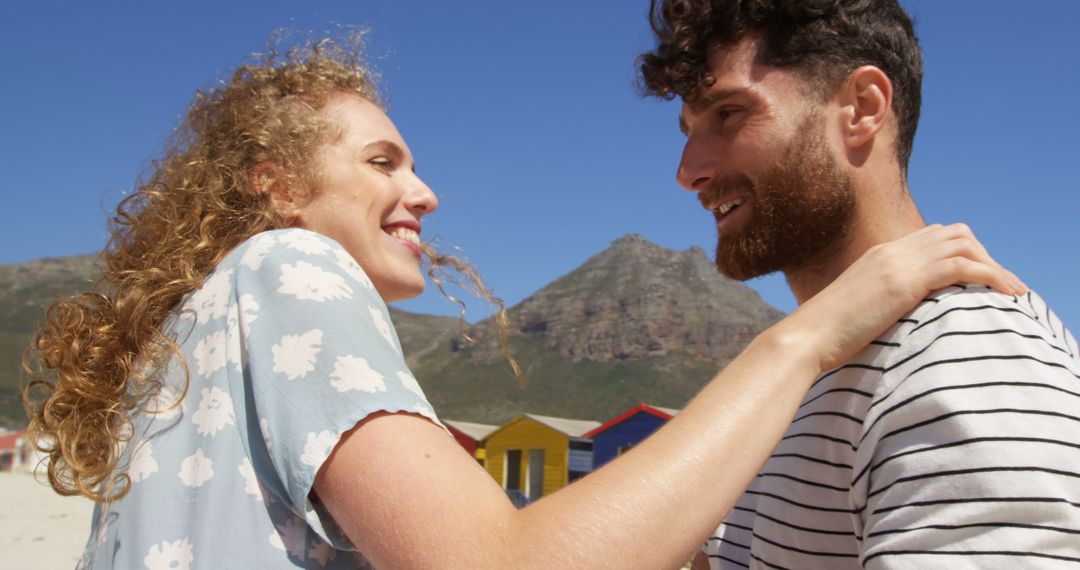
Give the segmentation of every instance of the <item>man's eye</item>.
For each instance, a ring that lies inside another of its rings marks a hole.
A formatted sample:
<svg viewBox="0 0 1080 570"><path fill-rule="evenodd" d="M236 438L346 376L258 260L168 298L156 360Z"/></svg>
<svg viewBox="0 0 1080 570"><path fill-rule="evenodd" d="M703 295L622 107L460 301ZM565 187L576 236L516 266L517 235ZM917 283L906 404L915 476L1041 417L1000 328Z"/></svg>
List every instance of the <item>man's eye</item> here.
<svg viewBox="0 0 1080 570"><path fill-rule="evenodd" d="M726 107L718 110L717 115L720 122L723 123L729 120L738 113L742 111L742 109L737 107Z"/></svg>

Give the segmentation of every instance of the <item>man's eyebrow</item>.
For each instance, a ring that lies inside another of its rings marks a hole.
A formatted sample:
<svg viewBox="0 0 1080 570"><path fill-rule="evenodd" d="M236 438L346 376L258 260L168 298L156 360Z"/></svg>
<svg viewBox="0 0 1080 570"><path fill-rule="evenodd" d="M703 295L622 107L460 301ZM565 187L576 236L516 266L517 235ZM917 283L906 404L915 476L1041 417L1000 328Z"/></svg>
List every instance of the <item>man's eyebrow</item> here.
<svg viewBox="0 0 1080 570"><path fill-rule="evenodd" d="M712 90L700 97L687 104L687 106L692 113L697 114L703 112L717 103L733 97L741 96L750 91L750 87L734 87L717 90ZM679 115L679 129L685 135L689 136L689 129L686 121L682 114Z"/></svg>
<svg viewBox="0 0 1080 570"><path fill-rule="evenodd" d="M720 101L730 98L743 95L749 91L750 87L739 87L735 88L728 88L716 90L711 90L688 104L688 106L692 112L699 113L710 107Z"/></svg>

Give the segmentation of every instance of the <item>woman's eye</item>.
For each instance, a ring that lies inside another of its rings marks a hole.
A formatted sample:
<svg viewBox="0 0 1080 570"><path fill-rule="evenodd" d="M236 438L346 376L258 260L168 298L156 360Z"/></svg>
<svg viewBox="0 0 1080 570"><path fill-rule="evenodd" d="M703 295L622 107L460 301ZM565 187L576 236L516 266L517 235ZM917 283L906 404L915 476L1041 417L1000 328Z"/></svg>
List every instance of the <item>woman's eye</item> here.
<svg viewBox="0 0 1080 570"><path fill-rule="evenodd" d="M390 170L393 166L393 162L389 158L383 157L376 157L369 160L368 163L382 170Z"/></svg>

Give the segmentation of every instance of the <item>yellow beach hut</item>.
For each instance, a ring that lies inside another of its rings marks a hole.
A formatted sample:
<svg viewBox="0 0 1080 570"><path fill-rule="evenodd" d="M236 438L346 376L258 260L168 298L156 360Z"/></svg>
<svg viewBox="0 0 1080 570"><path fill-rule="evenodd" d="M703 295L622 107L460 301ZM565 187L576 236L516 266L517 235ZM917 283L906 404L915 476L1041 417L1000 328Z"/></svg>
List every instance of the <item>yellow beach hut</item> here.
<svg viewBox="0 0 1080 570"><path fill-rule="evenodd" d="M461 446L483 466L485 463L485 453L484 440L499 427L498 426L453 420L443 419L443 423Z"/></svg>
<svg viewBox="0 0 1080 570"><path fill-rule="evenodd" d="M499 428L486 437L486 469L520 507L553 492L588 473L592 467L592 442L582 435L602 425L596 421L550 417L526 413Z"/></svg>

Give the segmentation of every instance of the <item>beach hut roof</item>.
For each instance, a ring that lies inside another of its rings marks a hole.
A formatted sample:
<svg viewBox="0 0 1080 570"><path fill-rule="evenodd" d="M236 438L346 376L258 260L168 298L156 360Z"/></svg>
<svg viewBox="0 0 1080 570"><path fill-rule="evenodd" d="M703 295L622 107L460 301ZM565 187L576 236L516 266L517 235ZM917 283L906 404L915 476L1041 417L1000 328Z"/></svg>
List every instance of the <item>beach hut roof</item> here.
<svg viewBox="0 0 1080 570"><path fill-rule="evenodd" d="M560 418L530 414L525 414L524 416L548 427L570 437L581 438L586 433L600 426L600 422L589 420L584 420Z"/></svg>
<svg viewBox="0 0 1080 570"><path fill-rule="evenodd" d="M498 426L453 420L449 420L443 419L442 422L448 426L453 428L462 433L477 441L481 441L493 432L498 429Z"/></svg>
<svg viewBox="0 0 1080 570"><path fill-rule="evenodd" d="M612 427L621 423L632 416L642 412L650 414L664 420L668 420L682 410L657 406L641 403L590 431L581 437L592 438Z"/></svg>
<svg viewBox="0 0 1080 570"><path fill-rule="evenodd" d="M10 432L0 437L0 450L10 450L17 449L21 439L26 433L26 429L14 432Z"/></svg>

